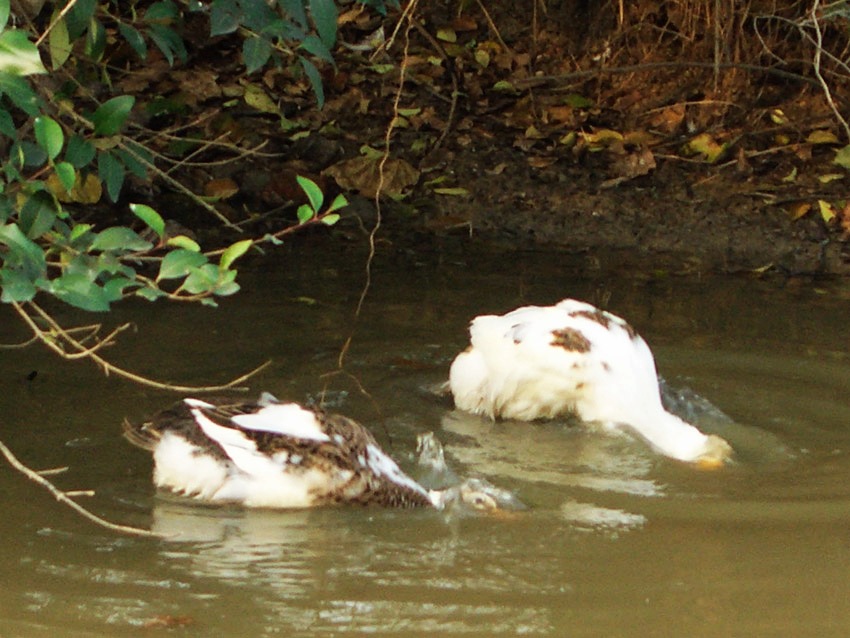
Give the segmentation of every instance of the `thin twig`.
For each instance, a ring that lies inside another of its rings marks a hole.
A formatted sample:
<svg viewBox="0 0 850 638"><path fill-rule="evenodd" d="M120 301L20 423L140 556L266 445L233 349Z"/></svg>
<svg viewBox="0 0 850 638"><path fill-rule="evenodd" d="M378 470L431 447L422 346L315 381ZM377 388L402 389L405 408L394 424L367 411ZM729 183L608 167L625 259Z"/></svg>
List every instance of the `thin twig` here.
<svg viewBox="0 0 850 638"><path fill-rule="evenodd" d="M39 327L24 307L19 302L11 302L12 306L34 333L35 337L61 357L67 359L77 358L80 353L86 353L86 357L100 367L107 376L111 374L154 388L178 392L216 392L228 389L233 389L271 364L270 360L225 384L212 386L188 386L161 382L136 374L112 364L96 353L93 348L89 348L72 337L69 332L61 327L51 315L33 302L27 302L27 306L49 325L51 332L46 332ZM69 353L63 345L72 348L74 352Z"/></svg>
<svg viewBox="0 0 850 638"><path fill-rule="evenodd" d="M238 232L244 232L222 214L213 206L199 197L181 182L170 175L166 172L159 169L144 157L137 153L133 149L130 145L122 141L119 145L122 149L147 168L157 174L174 188L188 197L195 203L214 215L220 221L226 226Z"/></svg>
<svg viewBox="0 0 850 638"><path fill-rule="evenodd" d="M35 43L36 47L40 46L55 26L62 21L65 17L74 7L77 3L77 0L72 0L67 3L56 17L51 22Z"/></svg>
<svg viewBox="0 0 850 638"><path fill-rule="evenodd" d="M602 67L579 70L564 74L537 76L517 80L512 83L518 88L529 88L537 86L551 84L558 85L571 81L599 75L612 74L624 74L640 72L648 72L661 69L707 68L712 70L716 67L720 69L739 69L754 72L759 72L820 87L816 79L806 77L799 74L775 68L745 63L720 63L682 60L684 61L670 61L648 62L617 67Z"/></svg>
<svg viewBox="0 0 850 638"><path fill-rule="evenodd" d="M35 336L23 342L14 344L0 344L0 349L5 350L19 349L23 349L28 347L39 339Z"/></svg>
<svg viewBox="0 0 850 638"><path fill-rule="evenodd" d="M844 130L846 139L850 142L850 126L836 105L829 87L821 72L821 60L823 49L822 45L823 35L817 15L820 0L815 0L812 5L810 12L812 25L816 36L814 57L812 62L814 74L820 84L828 104L836 118L841 124Z"/></svg>
<svg viewBox="0 0 850 638"><path fill-rule="evenodd" d="M384 167L390 156L392 134L395 128L398 117L400 101L406 77L410 39L410 32L416 24L415 11L419 0L413 0L406 7L399 21L399 25L406 20L405 41L400 70L398 88L394 96L392 117L386 131L384 141L384 152L378 164L378 181L374 198L376 214L375 223L369 234L369 251L365 267L365 274L366 280L358 300L354 315L355 324L360 315L371 285L371 268L376 252L376 237L382 223L381 196L385 181ZM353 339L354 327L340 350L337 363L338 369L343 369L346 355ZM387 44L388 50L400 27L397 26Z"/></svg>
<svg viewBox="0 0 850 638"><path fill-rule="evenodd" d="M477 0L477 3L484 16L489 28L494 34L499 43L512 60L515 60L515 55L513 51L502 38L500 32L486 8L484 4L481 0Z"/></svg>
<svg viewBox="0 0 850 638"><path fill-rule="evenodd" d="M47 480L40 474L21 463L4 443L0 440L0 450L11 466L32 481L47 489L56 500L66 505L87 519L104 528L121 533L147 537L164 538L165 535L148 530L110 522L94 514L71 499L69 495L76 492L64 492Z"/></svg>
<svg viewBox="0 0 850 638"><path fill-rule="evenodd" d="M432 151L438 149L442 144L454 125L458 101L460 94L457 75L457 71L452 60L440 42L417 20L411 18L410 22L417 30L431 45L434 49L441 57L449 75L452 86L451 98L448 100L450 104L449 112L446 118L446 122L440 135L431 147ZM443 96L431 91L437 97L441 99L445 99Z"/></svg>

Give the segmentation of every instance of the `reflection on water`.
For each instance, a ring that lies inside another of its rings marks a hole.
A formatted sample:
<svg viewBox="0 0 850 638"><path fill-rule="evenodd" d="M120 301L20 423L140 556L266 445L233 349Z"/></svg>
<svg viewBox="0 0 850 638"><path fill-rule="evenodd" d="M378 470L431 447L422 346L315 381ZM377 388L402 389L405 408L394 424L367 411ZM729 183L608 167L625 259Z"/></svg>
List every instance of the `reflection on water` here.
<svg viewBox="0 0 850 638"><path fill-rule="evenodd" d="M170 394L143 390L84 367L61 363L39 350L0 352L0 368L8 390L0 396L0 438L32 467L70 466L54 480L65 489L93 488L98 494L83 503L111 520L153 528L167 537L162 540L115 537L64 509L17 474L0 469L5 514L0 520L0 637L187 635L207 636L452 635L686 636L751 635L844 636L850 616L846 585L850 554L845 532L850 521L850 404L847 400L850 358L842 341L850 297L839 283L826 295L807 288L785 289L754 280L664 280L650 283L598 271L565 272L563 262L550 256L514 256L506 274L504 255L470 254L413 264L397 256L376 268L373 287L348 352L346 374L334 374L340 348L350 333L362 273L351 271L351 255L322 252L283 258L279 268L245 279L244 293L215 310L144 304L119 308L116 320L136 320L141 332L109 353L127 366L174 379L217 382L271 357L274 361L253 386L296 401L312 397L371 426L380 442L413 476L428 470L416 467L416 435L433 430L445 447L447 464L460 477L479 476L515 493L530 509L491 515L350 508L281 512L206 507L152 493L150 458L121 441L120 419L142 417L174 401ZM610 293L611 309L630 320L655 348L669 408L733 443L737 462L721 471L704 471L655 455L641 441L574 423L496 423L457 412L427 389L444 381L452 357L466 344L466 324L475 313L504 311L527 302L550 303L568 294L596 301ZM20 337L11 319L0 324L0 339L9 343Z"/></svg>
<svg viewBox="0 0 850 638"><path fill-rule="evenodd" d="M521 580L511 579L510 573L523 567L514 560L480 563L480 557L494 551L491 541L479 546L475 532L470 536L437 512L421 512L353 511L272 512L252 511L213 512L184 504L160 503L156 504L154 530L175 536L160 554L169 564L195 576L226 583L250 583L256 605L293 630L321 630L356 633L376 629L375 623L394 631L456 631L477 616L499 631L542 630L548 628L547 611L510 604L449 603L452 591L474 591L484 598L507 597L521 590Z"/></svg>

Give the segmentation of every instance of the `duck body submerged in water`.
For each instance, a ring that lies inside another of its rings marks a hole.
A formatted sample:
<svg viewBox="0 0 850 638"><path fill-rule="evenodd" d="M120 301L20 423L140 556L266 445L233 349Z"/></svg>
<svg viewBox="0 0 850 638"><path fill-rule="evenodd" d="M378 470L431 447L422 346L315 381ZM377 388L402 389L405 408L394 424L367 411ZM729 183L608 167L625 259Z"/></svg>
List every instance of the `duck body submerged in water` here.
<svg viewBox="0 0 850 638"><path fill-rule="evenodd" d="M566 299L553 306L525 306L503 315L477 316L470 324L471 345L456 357L451 367L449 384L457 409L494 418L525 420L548 419L572 414L584 421L601 423L607 427L632 430L662 454L675 459L709 466L722 464L731 457L732 448L719 436L702 434L697 428L665 410L662 404L654 358L647 344L625 320L581 301Z"/></svg>
<svg viewBox="0 0 850 638"><path fill-rule="evenodd" d="M137 426L125 421L125 436L131 443L154 453L154 482L158 487L205 502L236 503L251 507L300 508L343 503L372 504L393 507L435 507L440 509L458 500L476 509L494 509L511 502L513 496L480 480L471 479L445 490L428 490L408 476L381 448L368 430L353 420L315 408L280 401L265 392L257 402L210 401L186 398Z"/></svg>

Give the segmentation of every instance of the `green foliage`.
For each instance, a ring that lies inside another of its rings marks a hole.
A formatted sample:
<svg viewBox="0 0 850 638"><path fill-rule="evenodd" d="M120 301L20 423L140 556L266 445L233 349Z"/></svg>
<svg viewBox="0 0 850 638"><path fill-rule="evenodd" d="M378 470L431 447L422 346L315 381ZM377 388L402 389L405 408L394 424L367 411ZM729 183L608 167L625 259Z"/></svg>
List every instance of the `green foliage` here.
<svg viewBox="0 0 850 638"><path fill-rule="evenodd" d="M308 203L300 205L297 211L297 216L300 224L304 224L314 220L318 220L327 225L333 225L338 221L340 216L336 211L348 205L347 199L341 194L336 197L326 211L320 215L324 200L324 194L318 185L307 177L299 176L295 179L308 198Z"/></svg>
<svg viewBox="0 0 850 638"><path fill-rule="evenodd" d="M0 302L21 303L46 295L87 311L104 312L119 300L134 296L153 301L160 298L183 299L214 305L214 298L238 292L236 263L259 242L280 243L279 237L290 229L258 239L241 238L217 251L204 252L198 242L187 234L172 234L160 213L144 203L128 204L135 221L129 224L99 223L95 214L80 220L80 211L106 200L118 204L129 175L148 181L155 166L154 154L132 136L136 98L115 91L111 76L116 43L144 61L154 49L171 65L187 61L188 53L181 31L186 12L208 11L211 35L237 34L243 38L243 59L249 74L271 64L300 63L321 104L323 97L318 61L332 63L338 13L334 0L216 0L206 3L163 0L144 5L78 0L67 5L57 2L49 21L51 27L40 52L35 35L10 24L10 0L0 0L0 147L5 151L0 159ZM323 211L324 195L314 181L299 180L310 204L298 212L299 224L320 223L330 225L339 220L338 210L348 203L340 195ZM37 81L46 72L42 57L57 78L48 83ZM77 83L95 87L98 79L105 80L96 91L76 91ZM61 85L64 74L76 75L80 82ZM370 2L379 11L385 10L384 2Z"/></svg>

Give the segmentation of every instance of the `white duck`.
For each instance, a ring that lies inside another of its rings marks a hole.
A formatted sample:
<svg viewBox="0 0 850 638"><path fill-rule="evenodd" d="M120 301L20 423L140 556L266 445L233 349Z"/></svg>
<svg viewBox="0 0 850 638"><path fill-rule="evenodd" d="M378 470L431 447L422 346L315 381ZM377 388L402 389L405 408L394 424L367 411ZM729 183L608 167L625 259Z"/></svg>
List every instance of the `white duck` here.
<svg viewBox="0 0 850 638"><path fill-rule="evenodd" d="M284 403L265 392L257 402L208 401L187 398L154 416L150 421L136 425L125 421L124 434L131 443L154 453L154 483L161 488L203 501L239 503L249 507L300 508L340 503L372 504L396 507L434 507L441 509L457 501L477 509L513 508L517 502L512 495L481 480L471 479L443 490L428 490L408 476L379 446L372 434L364 427L351 419L294 403Z"/></svg>
<svg viewBox="0 0 850 638"><path fill-rule="evenodd" d="M627 428L638 434L660 453L672 458L708 466L719 466L731 457L732 447L717 435L705 435L692 425L665 410L662 405L654 359L645 341L621 318L581 301L566 299L550 307L525 306L501 316L487 315L476 317L470 324L471 346L457 356L451 366L449 386L458 409L494 418L530 420L573 414L585 422L597 422L611 428Z"/></svg>

